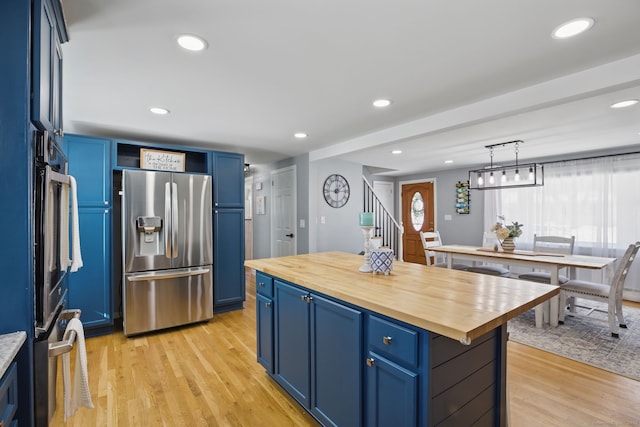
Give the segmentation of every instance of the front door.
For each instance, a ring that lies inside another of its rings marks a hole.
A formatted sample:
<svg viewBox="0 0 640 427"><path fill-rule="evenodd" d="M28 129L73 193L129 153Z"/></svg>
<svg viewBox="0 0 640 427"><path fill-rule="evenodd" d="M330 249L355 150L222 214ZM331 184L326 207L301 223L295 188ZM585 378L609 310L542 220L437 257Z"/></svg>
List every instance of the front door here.
<svg viewBox="0 0 640 427"><path fill-rule="evenodd" d="M433 182L422 182L422 183L403 184L401 193L402 201L402 218L404 231L403 238L403 261L426 264L425 256L419 232L424 231L434 231L434 207Z"/></svg>

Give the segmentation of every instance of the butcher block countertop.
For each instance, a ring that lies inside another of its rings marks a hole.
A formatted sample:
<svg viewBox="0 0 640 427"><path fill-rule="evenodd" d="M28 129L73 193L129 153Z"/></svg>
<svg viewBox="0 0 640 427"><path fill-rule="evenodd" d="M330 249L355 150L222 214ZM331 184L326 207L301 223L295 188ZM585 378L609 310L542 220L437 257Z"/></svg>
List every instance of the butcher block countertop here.
<svg viewBox="0 0 640 427"><path fill-rule="evenodd" d="M391 274L387 276L359 272L359 268L363 263L363 256L339 252L326 252L284 257L250 260L245 261L246 266L331 297L459 341L466 344L559 293L559 287L508 278L498 277L405 262L395 262Z"/></svg>

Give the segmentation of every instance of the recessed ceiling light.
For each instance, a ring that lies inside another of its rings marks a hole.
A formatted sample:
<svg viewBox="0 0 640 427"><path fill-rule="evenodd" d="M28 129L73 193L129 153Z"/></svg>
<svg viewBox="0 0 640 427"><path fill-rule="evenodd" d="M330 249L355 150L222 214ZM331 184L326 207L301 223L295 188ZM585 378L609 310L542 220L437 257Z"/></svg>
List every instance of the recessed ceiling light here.
<svg viewBox="0 0 640 427"><path fill-rule="evenodd" d="M629 100L628 100L617 102L611 105L610 106L610 107L615 109L619 108L623 108L631 106L636 104L640 101L637 99L631 99Z"/></svg>
<svg viewBox="0 0 640 427"><path fill-rule="evenodd" d="M387 99L378 99L373 102L373 106L380 108L383 108L389 106L391 103L391 101Z"/></svg>
<svg viewBox="0 0 640 427"><path fill-rule="evenodd" d="M301 139L307 138L308 135L306 133L302 132L298 132L294 134L295 139L296 138Z"/></svg>
<svg viewBox="0 0 640 427"><path fill-rule="evenodd" d="M394 150L390 153L397 155L397 154L401 154L402 152L402 150L397 149L395 150Z"/></svg>
<svg viewBox="0 0 640 427"><path fill-rule="evenodd" d="M572 37L584 32L592 27L595 21L591 18L579 18L567 22L562 24L555 29L552 34L553 38L559 39L563 39Z"/></svg>
<svg viewBox="0 0 640 427"><path fill-rule="evenodd" d="M453 162L453 160L445 160L444 163L447 164L452 164Z"/></svg>
<svg viewBox="0 0 640 427"><path fill-rule="evenodd" d="M152 107L148 110L153 113L159 115L165 115L169 114L170 111L167 109L159 107Z"/></svg>
<svg viewBox="0 0 640 427"><path fill-rule="evenodd" d="M187 50L194 51L199 51L204 50L208 46L206 41L202 38L194 35L185 34L178 36L177 41L179 45L183 48Z"/></svg>

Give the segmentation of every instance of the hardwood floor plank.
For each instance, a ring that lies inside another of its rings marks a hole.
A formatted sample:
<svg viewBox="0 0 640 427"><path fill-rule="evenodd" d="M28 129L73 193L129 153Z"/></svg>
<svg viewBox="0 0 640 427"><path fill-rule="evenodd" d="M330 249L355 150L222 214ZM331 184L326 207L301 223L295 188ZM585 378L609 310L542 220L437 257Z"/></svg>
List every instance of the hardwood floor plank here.
<svg viewBox="0 0 640 427"><path fill-rule="evenodd" d="M120 330L112 334L86 339L90 386L95 409L80 408L65 424L63 411L61 374L58 379L58 408L50 425L74 427L109 426L318 426L315 420L274 382L256 361L255 277L248 272L246 309L216 315L208 322L132 338L125 338ZM508 379L511 427L610 425L640 425L640 382L620 376L514 342L508 342ZM75 361L72 353L72 369Z"/></svg>

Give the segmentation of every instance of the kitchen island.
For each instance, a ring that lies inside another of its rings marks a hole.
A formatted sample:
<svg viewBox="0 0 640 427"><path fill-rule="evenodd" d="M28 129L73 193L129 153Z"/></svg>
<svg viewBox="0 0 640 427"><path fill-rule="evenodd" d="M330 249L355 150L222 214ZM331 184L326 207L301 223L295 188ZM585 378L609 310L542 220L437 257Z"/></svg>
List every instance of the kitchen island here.
<svg viewBox="0 0 640 427"><path fill-rule="evenodd" d="M256 270L258 359L272 378L324 425L392 425L396 426L435 425L506 425L506 321L558 294L558 287L549 285L401 262L396 262L390 276L358 272L363 260L361 256L338 252L327 252L294 256L246 261L245 265Z"/></svg>

